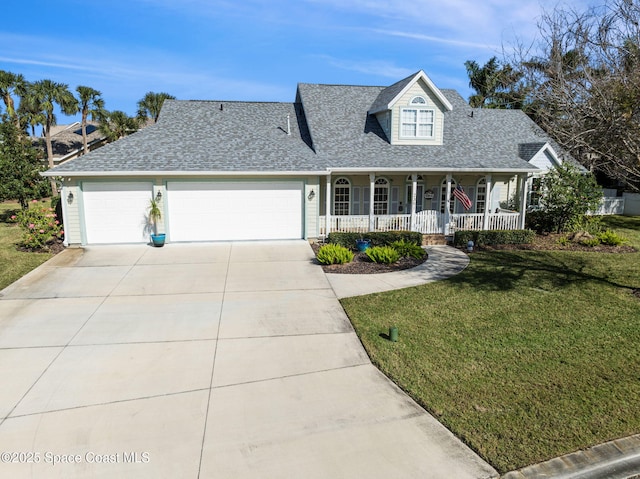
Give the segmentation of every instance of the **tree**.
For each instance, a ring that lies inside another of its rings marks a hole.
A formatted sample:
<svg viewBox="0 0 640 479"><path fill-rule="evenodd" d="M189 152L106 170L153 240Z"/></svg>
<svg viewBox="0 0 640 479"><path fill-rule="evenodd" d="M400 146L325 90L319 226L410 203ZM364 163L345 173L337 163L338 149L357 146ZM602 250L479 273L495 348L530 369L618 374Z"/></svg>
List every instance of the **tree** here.
<svg viewBox="0 0 640 479"><path fill-rule="evenodd" d="M89 152L87 137L87 120L90 114L92 119L101 118L105 116L104 101L101 97L101 92L86 86L78 86L76 90L79 96L78 101L81 114L81 125L83 141L84 153L85 154Z"/></svg>
<svg viewBox="0 0 640 479"><path fill-rule="evenodd" d="M544 178L542 182L543 193L540 202L541 210L537 214L541 216L543 224L549 225L558 233L565 231L568 225L581 218L590 210L596 210L602 198L602 190L598 185L593 174L581 172L577 167L565 161L563 164L551 170Z"/></svg>
<svg viewBox="0 0 640 479"><path fill-rule="evenodd" d="M27 83L22 75L0 70L0 96L1 96L6 108L6 112L11 120L19 127L19 119L14 104L13 95L23 96L26 89Z"/></svg>
<svg viewBox="0 0 640 479"><path fill-rule="evenodd" d="M112 142L122 138L138 130L139 126L136 118L129 117L125 112L117 110L106 114L105 114L102 120L100 127L101 132L106 136L108 142Z"/></svg>
<svg viewBox="0 0 640 479"><path fill-rule="evenodd" d="M581 11L567 10L560 8L543 15L539 25L541 42L538 56L519 59L518 68L523 72L528 94L527 102L531 116L552 138L590 170L603 174L622 183L631 191L640 192L640 3L636 0L605 0L604 5Z"/></svg>
<svg viewBox="0 0 640 479"><path fill-rule="evenodd" d="M170 99L175 99L175 97L167 93L160 93L148 92L138 103L138 119L142 122L151 119L155 124L159 117L162 106L165 100Z"/></svg>
<svg viewBox="0 0 640 479"><path fill-rule="evenodd" d="M516 99L513 95L513 91L512 86L517 83L521 76L519 72L515 71L512 66L507 63L501 65L496 56L494 56L481 68L476 61L466 61L465 64L469 78L469 86L477 92L469 98L470 105L475 108L511 108L518 107L520 103L513 105Z"/></svg>
<svg viewBox="0 0 640 479"><path fill-rule="evenodd" d="M66 84L54 82L50 80L41 80L34 83L28 88L25 96L22 101L26 102L32 111L38 111L42 113L44 121L44 130L46 149L49 169L53 167L53 152L51 136L51 127L56 125L56 117L54 113L54 108L56 103L64 114L71 115L78 112L78 102L68 88ZM51 178L51 188L53 196L57 196L58 193L55 179Z"/></svg>
<svg viewBox="0 0 640 479"><path fill-rule="evenodd" d="M29 200L45 197L48 193L48 186L46 181L39 173L43 168L37 157L37 152L29 140L23 133L12 121L5 121L0 124L0 201L11 199L17 200L23 209L27 209Z"/></svg>

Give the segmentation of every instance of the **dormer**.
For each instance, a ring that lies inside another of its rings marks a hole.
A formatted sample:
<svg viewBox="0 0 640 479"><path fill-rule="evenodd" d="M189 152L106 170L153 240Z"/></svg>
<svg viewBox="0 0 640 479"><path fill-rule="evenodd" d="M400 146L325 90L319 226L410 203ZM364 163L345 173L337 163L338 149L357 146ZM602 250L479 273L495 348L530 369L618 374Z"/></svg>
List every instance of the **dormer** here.
<svg viewBox="0 0 640 479"><path fill-rule="evenodd" d="M369 110L369 114L375 115L391 144L398 145L443 145L444 117L444 112L452 110L452 105L422 70L414 74L384 89L379 95Z"/></svg>
<svg viewBox="0 0 640 479"><path fill-rule="evenodd" d="M562 160L548 142L539 142L537 143L527 143L519 145L519 156L523 159L539 169L546 174L549 170L562 164Z"/></svg>

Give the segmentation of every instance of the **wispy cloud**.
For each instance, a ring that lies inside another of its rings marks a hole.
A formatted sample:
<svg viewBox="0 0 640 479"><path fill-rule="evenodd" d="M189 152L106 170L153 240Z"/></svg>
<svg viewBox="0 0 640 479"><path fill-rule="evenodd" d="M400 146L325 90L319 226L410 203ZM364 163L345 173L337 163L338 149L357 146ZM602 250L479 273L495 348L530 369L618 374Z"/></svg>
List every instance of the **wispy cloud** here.
<svg viewBox="0 0 640 479"><path fill-rule="evenodd" d="M375 32L380 34L406 38L421 41L433 43L437 43L460 47L495 51L501 48L499 45L491 44L484 44L480 42L474 42L434 36L417 33L414 33L402 31L380 30L372 30Z"/></svg>

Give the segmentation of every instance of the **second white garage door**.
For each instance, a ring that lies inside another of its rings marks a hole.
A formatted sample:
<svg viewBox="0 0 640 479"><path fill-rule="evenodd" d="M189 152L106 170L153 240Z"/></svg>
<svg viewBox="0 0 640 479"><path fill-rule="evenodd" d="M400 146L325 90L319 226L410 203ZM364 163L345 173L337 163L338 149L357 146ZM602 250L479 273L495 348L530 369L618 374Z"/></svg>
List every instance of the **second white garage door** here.
<svg viewBox="0 0 640 479"><path fill-rule="evenodd" d="M303 237L302 228L302 199L303 183L298 181L242 182L176 182L167 183L169 240L175 241L249 240L270 239L298 239Z"/></svg>

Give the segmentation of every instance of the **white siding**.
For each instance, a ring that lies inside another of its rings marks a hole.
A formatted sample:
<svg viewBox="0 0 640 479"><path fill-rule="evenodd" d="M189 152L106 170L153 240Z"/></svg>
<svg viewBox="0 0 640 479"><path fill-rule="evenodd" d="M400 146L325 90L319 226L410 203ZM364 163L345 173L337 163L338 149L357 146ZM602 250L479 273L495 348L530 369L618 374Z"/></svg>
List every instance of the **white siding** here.
<svg viewBox="0 0 640 479"><path fill-rule="evenodd" d="M415 83L395 104L392 111L391 144L408 145L443 145L444 107L433 93L421 79ZM401 120L401 112L403 108L410 107L410 100L416 96L422 96L427 101L426 105L420 106L435 110L434 127L434 137L431 139L408 139L400 138Z"/></svg>

